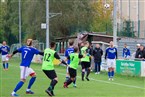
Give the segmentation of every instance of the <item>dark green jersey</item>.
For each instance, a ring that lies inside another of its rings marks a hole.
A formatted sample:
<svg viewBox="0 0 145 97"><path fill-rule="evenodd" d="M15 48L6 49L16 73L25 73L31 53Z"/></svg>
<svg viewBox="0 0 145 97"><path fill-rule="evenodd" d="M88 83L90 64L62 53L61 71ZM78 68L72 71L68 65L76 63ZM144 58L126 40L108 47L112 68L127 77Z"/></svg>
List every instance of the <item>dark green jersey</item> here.
<svg viewBox="0 0 145 97"><path fill-rule="evenodd" d="M42 70L54 70L54 66L53 61L55 57L54 58L54 54L57 52L49 48L47 48L46 50L45 48L44 54L42 66Z"/></svg>

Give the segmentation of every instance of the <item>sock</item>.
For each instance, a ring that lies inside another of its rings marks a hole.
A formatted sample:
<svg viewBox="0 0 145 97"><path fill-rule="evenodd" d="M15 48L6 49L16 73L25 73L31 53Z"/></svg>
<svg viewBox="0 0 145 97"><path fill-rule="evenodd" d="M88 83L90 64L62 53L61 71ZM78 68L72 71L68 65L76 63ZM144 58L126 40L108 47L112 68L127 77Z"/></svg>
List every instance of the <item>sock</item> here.
<svg viewBox="0 0 145 97"><path fill-rule="evenodd" d="M72 83L72 80L70 78L67 82L67 86L68 85Z"/></svg>
<svg viewBox="0 0 145 97"><path fill-rule="evenodd" d="M3 67L5 70L5 63L3 63Z"/></svg>
<svg viewBox="0 0 145 97"><path fill-rule="evenodd" d="M66 83L69 78L69 76L66 76L66 79L65 81Z"/></svg>
<svg viewBox="0 0 145 97"><path fill-rule="evenodd" d="M30 89L34 82L35 82L36 78L37 77L32 77L29 82L27 89Z"/></svg>
<svg viewBox="0 0 145 97"><path fill-rule="evenodd" d="M85 72L82 72L82 81L84 78Z"/></svg>
<svg viewBox="0 0 145 97"><path fill-rule="evenodd" d="M76 83L76 77L75 80L73 82L74 86Z"/></svg>
<svg viewBox="0 0 145 97"><path fill-rule="evenodd" d="M114 71L112 71L111 74L112 77L114 77Z"/></svg>
<svg viewBox="0 0 145 97"><path fill-rule="evenodd" d="M111 72L109 70L108 72L108 76L110 79L111 76Z"/></svg>
<svg viewBox="0 0 145 97"><path fill-rule="evenodd" d="M88 68L86 77L87 79L90 73L90 69L89 70Z"/></svg>
<svg viewBox="0 0 145 97"><path fill-rule="evenodd" d="M16 92L13 91L11 94L14 95Z"/></svg>
<svg viewBox="0 0 145 97"><path fill-rule="evenodd" d="M20 81L17 85L14 90L14 92L16 92L23 86L24 82L22 81Z"/></svg>
<svg viewBox="0 0 145 97"><path fill-rule="evenodd" d="M59 81L55 80L52 80L48 89L48 90L52 91L57 83Z"/></svg>
<svg viewBox="0 0 145 97"><path fill-rule="evenodd" d="M8 63L6 63L6 67L8 70Z"/></svg>

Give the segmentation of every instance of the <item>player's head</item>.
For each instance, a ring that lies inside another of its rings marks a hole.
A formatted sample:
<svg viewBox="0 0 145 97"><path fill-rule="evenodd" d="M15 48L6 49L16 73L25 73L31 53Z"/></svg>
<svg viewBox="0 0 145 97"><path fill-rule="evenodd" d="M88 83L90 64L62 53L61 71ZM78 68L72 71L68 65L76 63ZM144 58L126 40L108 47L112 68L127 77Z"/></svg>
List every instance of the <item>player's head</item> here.
<svg viewBox="0 0 145 97"><path fill-rule="evenodd" d="M33 39L27 39L27 43L26 41L27 46L32 46L32 43Z"/></svg>
<svg viewBox="0 0 145 97"><path fill-rule="evenodd" d="M110 41L110 46L113 47L114 46L113 41Z"/></svg>
<svg viewBox="0 0 145 97"><path fill-rule="evenodd" d="M87 40L85 43L84 41L84 46L87 47L89 47L89 42Z"/></svg>
<svg viewBox="0 0 145 97"><path fill-rule="evenodd" d="M127 48L127 44L125 42L124 47Z"/></svg>
<svg viewBox="0 0 145 97"><path fill-rule="evenodd" d="M140 50L143 51L144 50L144 46L142 45L140 45Z"/></svg>
<svg viewBox="0 0 145 97"><path fill-rule="evenodd" d="M82 41L80 44L80 47L83 47L84 45L84 43Z"/></svg>
<svg viewBox="0 0 145 97"><path fill-rule="evenodd" d="M69 40L69 46L73 46L74 42L73 40Z"/></svg>
<svg viewBox="0 0 145 97"><path fill-rule="evenodd" d="M78 50L78 47L75 46L74 48L74 52L78 52L79 48Z"/></svg>
<svg viewBox="0 0 145 97"><path fill-rule="evenodd" d="M56 45L56 43L52 41L50 44L50 48L55 49Z"/></svg>
<svg viewBox="0 0 145 97"><path fill-rule="evenodd" d="M6 45L6 41L3 41L2 44L5 45Z"/></svg>
<svg viewBox="0 0 145 97"><path fill-rule="evenodd" d="M100 48L100 45L98 44L96 44L96 48Z"/></svg>

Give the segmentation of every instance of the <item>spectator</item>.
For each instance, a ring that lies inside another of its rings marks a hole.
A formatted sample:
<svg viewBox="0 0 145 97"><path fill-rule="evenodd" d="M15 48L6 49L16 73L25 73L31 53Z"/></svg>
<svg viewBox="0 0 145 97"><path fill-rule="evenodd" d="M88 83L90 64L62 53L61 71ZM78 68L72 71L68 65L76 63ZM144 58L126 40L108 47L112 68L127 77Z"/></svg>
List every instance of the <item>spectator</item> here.
<svg viewBox="0 0 145 97"><path fill-rule="evenodd" d="M139 58L140 46L140 44L135 45L137 46L136 55L135 53L135 58Z"/></svg>
<svg viewBox="0 0 145 97"><path fill-rule="evenodd" d="M142 59L143 61L145 58L145 50L143 45L140 45L140 50L138 58Z"/></svg>
<svg viewBox="0 0 145 97"><path fill-rule="evenodd" d="M123 50L123 56L122 54L123 58L129 58L130 56L130 50L131 49L127 48L127 44L125 42Z"/></svg>
<svg viewBox="0 0 145 97"><path fill-rule="evenodd" d="M95 74L100 74L100 70L101 68L100 67L102 59L103 51L100 47L99 43L98 45L97 43L96 46L94 50L93 49L93 54L95 66Z"/></svg>

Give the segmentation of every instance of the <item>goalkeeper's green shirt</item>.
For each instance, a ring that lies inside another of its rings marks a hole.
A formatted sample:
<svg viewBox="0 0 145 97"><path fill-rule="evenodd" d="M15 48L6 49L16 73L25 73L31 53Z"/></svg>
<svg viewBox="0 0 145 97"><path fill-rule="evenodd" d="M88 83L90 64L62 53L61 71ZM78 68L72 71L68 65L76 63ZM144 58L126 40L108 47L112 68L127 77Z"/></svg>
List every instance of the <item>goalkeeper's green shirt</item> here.
<svg viewBox="0 0 145 97"><path fill-rule="evenodd" d="M53 61L55 57L54 54L55 56L56 51L53 50L49 48L47 48L46 50L45 48L44 54L42 66L42 70L54 70L54 66Z"/></svg>
<svg viewBox="0 0 145 97"><path fill-rule="evenodd" d="M89 48L85 47L82 47L81 49L81 53L82 55L86 55L88 53L87 50ZM81 59L81 62L90 62L90 57L89 56L85 56L85 57Z"/></svg>

